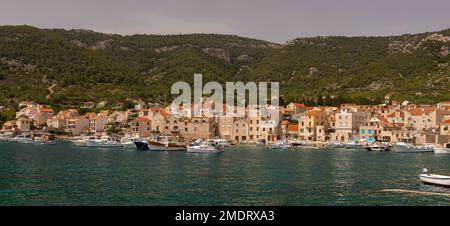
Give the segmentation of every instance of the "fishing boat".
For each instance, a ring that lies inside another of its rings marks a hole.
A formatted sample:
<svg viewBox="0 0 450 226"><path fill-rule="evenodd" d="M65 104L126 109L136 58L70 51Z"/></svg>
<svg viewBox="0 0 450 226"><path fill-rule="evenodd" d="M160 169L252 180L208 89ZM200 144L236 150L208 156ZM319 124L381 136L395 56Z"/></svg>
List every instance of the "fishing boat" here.
<svg viewBox="0 0 450 226"><path fill-rule="evenodd" d="M292 147L292 145L285 141L277 141L276 143L271 145L271 149L286 149Z"/></svg>
<svg viewBox="0 0 450 226"><path fill-rule="evenodd" d="M187 147L187 152L190 153L218 153L223 152L223 146L221 146L216 142L211 142L205 141L198 144L199 143L194 143L191 145Z"/></svg>
<svg viewBox="0 0 450 226"><path fill-rule="evenodd" d="M148 140L135 141L134 143L138 151L186 151L186 147L187 146L183 145L183 141L180 137L166 136L159 136L155 138Z"/></svg>
<svg viewBox="0 0 450 226"><path fill-rule="evenodd" d="M86 146L88 147L105 148L118 147L122 147L123 145L115 138L108 136L103 136L99 139L94 139L96 140L88 139L86 142Z"/></svg>
<svg viewBox="0 0 450 226"><path fill-rule="evenodd" d="M441 186L450 186L450 176L446 176L442 175L432 174L432 170L429 170L425 168L419 176L421 181L427 184L429 184Z"/></svg>
<svg viewBox="0 0 450 226"><path fill-rule="evenodd" d="M439 154L450 154L450 144L448 143L446 144L445 144L441 147L435 147L434 149L434 153Z"/></svg>
<svg viewBox="0 0 450 226"><path fill-rule="evenodd" d="M407 143L399 142L395 144L394 145L393 147L395 152L400 153L419 153L434 152L434 149L432 145L414 145L410 143Z"/></svg>

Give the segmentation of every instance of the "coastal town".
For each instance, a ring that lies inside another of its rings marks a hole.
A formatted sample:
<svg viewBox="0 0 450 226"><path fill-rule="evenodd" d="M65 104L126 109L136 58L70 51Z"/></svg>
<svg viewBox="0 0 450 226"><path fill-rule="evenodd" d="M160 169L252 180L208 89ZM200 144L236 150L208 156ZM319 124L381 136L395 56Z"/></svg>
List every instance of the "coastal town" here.
<svg viewBox="0 0 450 226"><path fill-rule="evenodd" d="M64 109L56 113L51 107L30 101L23 101L19 103L15 119L5 122L1 129L1 137L12 137L23 136L32 139L50 140L55 139L71 139L84 136L109 136L121 138L127 137L136 139L147 138L153 136L177 136L188 142L196 140L219 139L225 140L233 144L258 143L262 142L272 144L279 142L306 144L312 146L319 146L327 144L346 144L350 142L363 144L381 142L392 144L404 142L419 145L445 146L449 142L450 134L450 101L439 102L435 105L416 105L407 101L399 102L392 101L384 104L370 105L343 104L338 107L326 106L310 107L300 103L291 103L283 107L268 107L264 115L260 114L253 115L249 113L249 107L242 109L234 108L233 113L217 117L210 108L202 107L200 116L192 117L187 117L182 110L174 112L172 108L160 104L147 102L140 100L133 100L134 108L123 110L117 109L99 110L105 103L86 102L77 109ZM280 116L279 121L272 117L275 113ZM238 111L245 112L237 117Z"/></svg>

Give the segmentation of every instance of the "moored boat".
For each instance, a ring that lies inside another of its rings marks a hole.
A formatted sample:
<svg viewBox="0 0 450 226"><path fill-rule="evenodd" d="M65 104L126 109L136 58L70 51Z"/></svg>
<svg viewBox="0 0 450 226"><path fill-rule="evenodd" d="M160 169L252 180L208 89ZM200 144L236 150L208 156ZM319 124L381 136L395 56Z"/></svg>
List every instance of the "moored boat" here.
<svg viewBox="0 0 450 226"><path fill-rule="evenodd" d="M289 143L292 144L290 145L295 147L298 146L306 146L306 143L302 141L293 141Z"/></svg>
<svg viewBox="0 0 450 226"><path fill-rule="evenodd" d="M122 147L123 145L115 138L108 136L104 136L99 139L91 140L93 139L88 139L86 142L86 146L89 147L105 148L118 147Z"/></svg>
<svg viewBox="0 0 450 226"><path fill-rule="evenodd" d="M432 145L415 145L408 143L399 142L395 144L394 144L393 148L395 152L400 153L419 153L434 152L434 149Z"/></svg>
<svg viewBox="0 0 450 226"><path fill-rule="evenodd" d="M211 142L205 141L200 144L196 143L194 143L191 145L187 147L187 152L190 153L218 153L223 152L223 146L221 146L216 142Z"/></svg>
<svg viewBox="0 0 450 226"><path fill-rule="evenodd" d="M435 147L434 149L434 153L439 154L450 154L450 144L446 144L441 147Z"/></svg>
<svg viewBox="0 0 450 226"><path fill-rule="evenodd" d="M450 176L448 176L433 174L432 175L431 170L425 169L423 169L423 170L419 177L421 181L427 184L437 185L440 186L450 186Z"/></svg>
<svg viewBox="0 0 450 226"><path fill-rule="evenodd" d="M179 137L159 136L154 139L153 139L146 141L147 140L135 141L134 143L138 151L186 151L186 147L183 143L182 139Z"/></svg>
<svg viewBox="0 0 450 226"><path fill-rule="evenodd" d="M350 141L346 143L345 142L344 148L347 149L352 149L357 150L364 149L368 146L366 145L365 145L357 141Z"/></svg>
<svg viewBox="0 0 450 226"><path fill-rule="evenodd" d="M286 149L292 147L292 145L285 141L277 141L276 143L271 145L271 149Z"/></svg>

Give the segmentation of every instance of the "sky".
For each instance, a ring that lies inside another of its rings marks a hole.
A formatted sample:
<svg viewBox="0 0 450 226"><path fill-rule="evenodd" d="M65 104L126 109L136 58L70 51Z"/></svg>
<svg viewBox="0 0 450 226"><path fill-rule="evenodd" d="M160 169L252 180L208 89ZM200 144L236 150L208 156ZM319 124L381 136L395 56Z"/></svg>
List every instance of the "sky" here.
<svg viewBox="0 0 450 226"><path fill-rule="evenodd" d="M100 32L122 34L169 34L208 33L231 34L281 43L300 37L325 36L331 35L350 36L380 36L437 31L450 28L450 0L120 0L0 0L0 25L21 25L25 24L45 28L88 29Z"/></svg>

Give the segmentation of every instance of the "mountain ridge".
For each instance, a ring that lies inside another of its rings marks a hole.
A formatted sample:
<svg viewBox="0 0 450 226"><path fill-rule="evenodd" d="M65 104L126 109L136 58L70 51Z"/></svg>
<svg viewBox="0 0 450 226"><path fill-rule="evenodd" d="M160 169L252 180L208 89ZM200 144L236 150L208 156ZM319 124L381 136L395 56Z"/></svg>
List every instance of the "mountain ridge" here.
<svg viewBox="0 0 450 226"><path fill-rule="evenodd" d="M450 98L450 53L450 29L440 31L396 36L357 37L325 36L306 38L298 38L284 44L280 44L233 35L215 34L151 35L127 35L107 34L84 30L42 29L29 26L0 26L0 105L30 99L55 105L69 106L78 104L83 101L107 100L111 102L121 101L127 98L140 98L164 102L171 99L170 93L170 85L179 80L191 82L194 73L202 73L205 81L279 81L284 102L293 101L307 101L321 97L329 99L340 97L338 102L351 101L365 103L380 102L386 94L391 94L394 100L408 99L420 103L431 103ZM50 97L48 88L56 84Z"/></svg>

